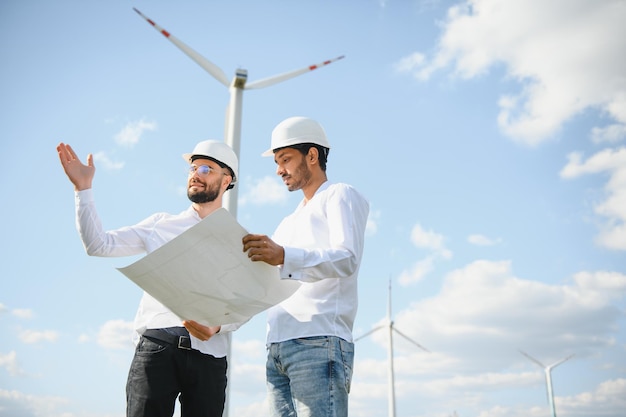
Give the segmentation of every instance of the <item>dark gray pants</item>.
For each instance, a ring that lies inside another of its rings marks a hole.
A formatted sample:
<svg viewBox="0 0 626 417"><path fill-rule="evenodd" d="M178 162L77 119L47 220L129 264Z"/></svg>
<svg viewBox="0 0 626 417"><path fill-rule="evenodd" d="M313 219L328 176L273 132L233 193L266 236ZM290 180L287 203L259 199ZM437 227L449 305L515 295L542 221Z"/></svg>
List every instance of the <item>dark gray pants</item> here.
<svg viewBox="0 0 626 417"><path fill-rule="evenodd" d="M136 348L129 372L126 389L127 399L127 417L172 417L176 399L180 393L181 417L222 417L225 400L227 358L218 358L193 350L183 349L160 340L142 336Z"/></svg>

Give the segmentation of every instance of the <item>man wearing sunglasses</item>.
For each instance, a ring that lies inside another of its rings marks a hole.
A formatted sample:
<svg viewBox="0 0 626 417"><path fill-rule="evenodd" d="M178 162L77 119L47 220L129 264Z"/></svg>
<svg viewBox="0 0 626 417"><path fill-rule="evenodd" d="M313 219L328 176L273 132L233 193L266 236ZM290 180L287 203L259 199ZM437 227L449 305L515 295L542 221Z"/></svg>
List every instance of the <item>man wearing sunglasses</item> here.
<svg viewBox="0 0 626 417"><path fill-rule="evenodd" d="M202 340L190 335L189 330L193 333L194 322L181 322L177 316L144 291L135 319L136 348L129 372L126 389L127 401L127 417L172 417L177 396L181 405L181 417L221 417L224 409L227 370L228 332L236 330L242 323L211 327L203 326ZM224 193L236 184L238 172L238 159L232 149L223 142L208 140L197 144L191 153L183 154L184 160L190 164L187 181L187 195L191 203L189 208L178 214L156 213L134 225L108 231L104 230L96 209L92 186L95 170L93 156L89 154L85 166L69 144L60 143L57 147L61 165L74 187L75 193L77 228L88 255L106 257L130 256L154 251L221 207Z"/></svg>

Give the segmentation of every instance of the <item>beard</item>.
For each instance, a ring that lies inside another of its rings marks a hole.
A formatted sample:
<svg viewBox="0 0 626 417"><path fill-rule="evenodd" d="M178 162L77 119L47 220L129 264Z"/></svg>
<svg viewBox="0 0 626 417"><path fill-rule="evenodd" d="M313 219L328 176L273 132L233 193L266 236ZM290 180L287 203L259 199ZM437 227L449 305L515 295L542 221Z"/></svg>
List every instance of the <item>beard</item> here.
<svg viewBox="0 0 626 417"><path fill-rule="evenodd" d="M301 162L293 174L289 174L290 179L294 181L291 184L287 185L288 191L294 191L302 189L310 180L312 175L308 168L305 158L303 157Z"/></svg>
<svg viewBox="0 0 626 417"><path fill-rule="evenodd" d="M200 191L194 192L188 189L187 196L191 202L199 204L211 202L215 200L219 195L219 187L215 186L210 186L205 183L206 187L204 191Z"/></svg>

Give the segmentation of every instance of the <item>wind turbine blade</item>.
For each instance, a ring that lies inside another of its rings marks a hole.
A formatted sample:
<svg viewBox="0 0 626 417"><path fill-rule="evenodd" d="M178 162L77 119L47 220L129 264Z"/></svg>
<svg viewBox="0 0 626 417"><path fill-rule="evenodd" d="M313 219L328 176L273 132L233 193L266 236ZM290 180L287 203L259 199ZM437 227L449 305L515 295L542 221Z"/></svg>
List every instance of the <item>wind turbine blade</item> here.
<svg viewBox="0 0 626 417"><path fill-rule="evenodd" d="M430 351L412 339L394 327L393 330L410 342L414 344L421 349L427 352L431 352Z"/></svg>
<svg viewBox="0 0 626 417"><path fill-rule="evenodd" d="M250 83L245 86L245 89L263 88L289 79L305 73L327 65L331 63L344 58L343 55L336 58L322 62L323 63L308 66L304 68L284 73L266 78Z"/></svg>
<svg viewBox="0 0 626 417"><path fill-rule="evenodd" d="M132 8L158 31L168 39L183 52L208 72L222 84L228 87L229 85L229 81L226 75L221 69L175 37L144 15L137 9Z"/></svg>
<svg viewBox="0 0 626 417"><path fill-rule="evenodd" d="M384 325L380 325L376 327L367 332L354 340L354 342L355 342L366 337L367 336L384 327Z"/></svg>
<svg viewBox="0 0 626 417"><path fill-rule="evenodd" d="M538 365L543 369L547 368L539 361L523 351L519 350L520 353L525 356L530 360Z"/></svg>
<svg viewBox="0 0 626 417"><path fill-rule="evenodd" d="M572 354L568 356L567 357L560 360L551 365L548 366L549 369L552 369L556 367L564 362L568 360L574 356L574 354Z"/></svg>

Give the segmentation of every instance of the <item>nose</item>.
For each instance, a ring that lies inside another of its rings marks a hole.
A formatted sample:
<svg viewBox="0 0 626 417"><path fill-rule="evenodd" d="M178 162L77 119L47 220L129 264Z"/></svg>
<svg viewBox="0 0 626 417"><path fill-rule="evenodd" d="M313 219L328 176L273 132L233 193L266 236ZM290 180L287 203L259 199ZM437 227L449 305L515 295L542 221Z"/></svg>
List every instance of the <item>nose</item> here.
<svg viewBox="0 0 626 417"><path fill-rule="evenodd" d="M190 173L189 178L190 182L191 181L197 182L200 181L201 176L198 172L198 170L196 170L192 173Z"/></svg>
<svg viewBox="0 0 626 417"><path fill-rule="evenodd" d="M284 172L284 168L279 165L277 165L276 172L277 175L282 176L285 171Z"/></svg>

